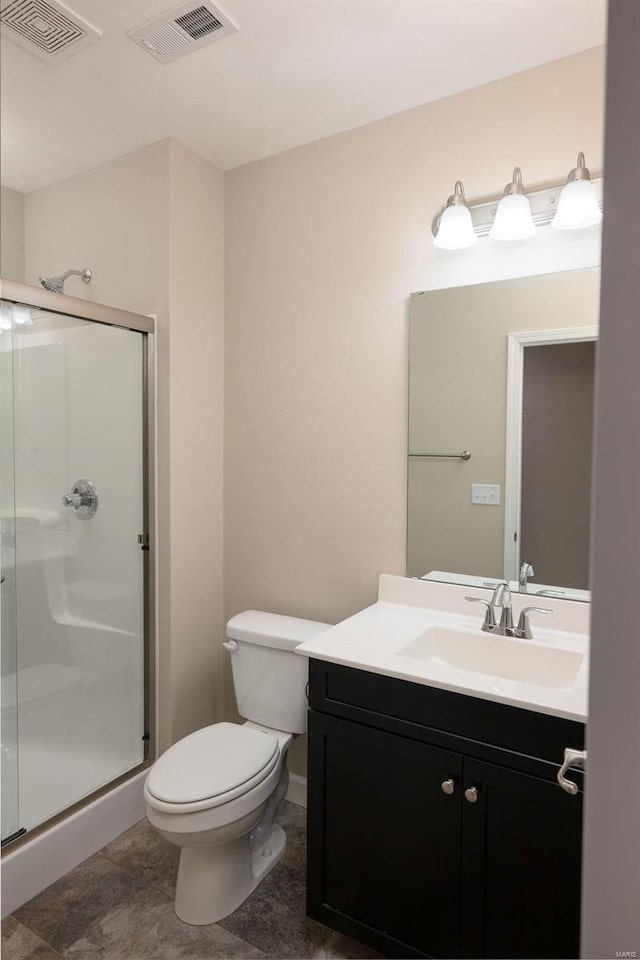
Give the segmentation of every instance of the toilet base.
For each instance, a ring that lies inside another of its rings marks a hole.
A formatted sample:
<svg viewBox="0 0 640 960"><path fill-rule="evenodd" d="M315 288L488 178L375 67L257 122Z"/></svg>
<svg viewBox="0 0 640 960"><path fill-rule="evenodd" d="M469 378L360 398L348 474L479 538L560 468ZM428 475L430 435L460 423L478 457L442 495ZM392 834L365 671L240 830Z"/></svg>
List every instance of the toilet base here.
<svg viewBox="0 0 640 960"><path fill-rule="evenodd" d="M278 824L274 824L271 835L260 849L253 850L252 855L252 872L257 885L276 864L282 857L286 849L287 843L286 835L284 829Z"/></svg>
<svg viewBox="0 0 640 960"><path fill-rule="evenodd" d="M215 846L182 847L179 864L175 903L175 912L182 921L191 925L205 925L220 921L239 908L261 881L282 857L286 849L286 833L275 823L270 834L258 849L252 850L251 837L247 834L234 840Z"/></svg>

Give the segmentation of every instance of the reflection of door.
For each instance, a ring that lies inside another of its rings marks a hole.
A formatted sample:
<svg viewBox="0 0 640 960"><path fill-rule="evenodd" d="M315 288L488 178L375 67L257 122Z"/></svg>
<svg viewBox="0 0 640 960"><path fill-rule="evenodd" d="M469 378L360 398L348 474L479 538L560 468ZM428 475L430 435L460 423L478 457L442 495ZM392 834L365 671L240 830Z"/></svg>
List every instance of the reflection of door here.
<svg viewBox="0 0 640 960"><path fill-rule="evenodd" d="M514 332L508 335L507 422L506 436L504 573L505 579L518 581L521 560L532 563L535 569L534 583L565 588L588 589L589 514L590 502L594 360L597 326Z"/></svg>
<svg viewBox="0 0 640 960"><path fill-rule="evenodd" d="M521 507L521 557L533 563L537 582L588 589L588 569L595 343L586 341L526 347L524 351L523 380Z"/></svg>

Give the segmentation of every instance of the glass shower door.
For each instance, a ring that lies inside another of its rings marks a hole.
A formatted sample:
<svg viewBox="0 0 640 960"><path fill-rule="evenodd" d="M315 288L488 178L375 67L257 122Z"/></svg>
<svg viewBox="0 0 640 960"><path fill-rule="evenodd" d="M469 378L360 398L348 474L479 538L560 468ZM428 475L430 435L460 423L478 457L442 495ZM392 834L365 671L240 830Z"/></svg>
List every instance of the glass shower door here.
<svg viewBox="0 0 640 960"><path fill-rule="evenodd" d="M145 713L144 650L144 508L144 334L128 329L10 304L3 308L19 312L12 332L15 528L16 699L19 758L20 827L31 829L138 765L144 758ZM5 637L3 620L3 684Z"/></svg>
<svg viewBox="0 0 640 960"><path fill-rule="evenodd" d="M4 308L0 316L0 618L1 666L1 709L2 713L1 732L1 838L3 842L13 837L20 831L18 777L17 648L15 535L13 398L12 334L7 312Z"/></svg>

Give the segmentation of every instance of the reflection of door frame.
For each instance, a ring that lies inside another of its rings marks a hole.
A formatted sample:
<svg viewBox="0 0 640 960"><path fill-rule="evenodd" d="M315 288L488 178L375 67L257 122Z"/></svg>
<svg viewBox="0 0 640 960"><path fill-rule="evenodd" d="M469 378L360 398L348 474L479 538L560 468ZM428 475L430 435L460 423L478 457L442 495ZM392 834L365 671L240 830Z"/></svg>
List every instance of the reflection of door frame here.
<svg viewBox="0 0 640 960"><path fill-rule="evenodd" d="M598 326L585 326L510 333L508 339L506 421L504 544L504 576L506 581L519 579L520 555L521 498L523 385L524 348L528 346L567 343L577 341L598 341Z"/></svg>

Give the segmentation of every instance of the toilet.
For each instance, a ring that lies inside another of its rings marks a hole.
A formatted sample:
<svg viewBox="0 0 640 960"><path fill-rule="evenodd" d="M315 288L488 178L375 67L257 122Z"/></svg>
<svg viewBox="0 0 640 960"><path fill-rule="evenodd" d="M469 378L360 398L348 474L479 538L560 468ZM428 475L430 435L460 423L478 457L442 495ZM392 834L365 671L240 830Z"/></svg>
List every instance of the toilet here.
<svg viewBox="0 0 640 960"><path fill-rule="evenodd" d="M276 811L288 788L287 751L294 737L307 731L307 658L295 654L295 647L328 628L329 624L255 611L244 611L228 621L224 648L230 653L238 710L245 724L221 722L200 729L171 746L151 767L144 788L148 819L169 842L181 848L175 903L176 915L186 923L199 925L217 922L237 909L284 854L287 840L284 830L275 820Z"/></svg>

